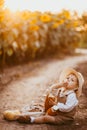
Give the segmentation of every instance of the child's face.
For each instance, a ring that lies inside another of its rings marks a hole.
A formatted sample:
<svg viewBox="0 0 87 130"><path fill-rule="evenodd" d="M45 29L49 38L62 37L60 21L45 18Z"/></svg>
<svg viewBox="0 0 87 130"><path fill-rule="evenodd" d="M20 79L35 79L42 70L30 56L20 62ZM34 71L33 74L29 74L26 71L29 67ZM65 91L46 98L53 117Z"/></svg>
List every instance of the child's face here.
<svg viewBox="0 0 87 130"><path fill-rule="evenodd" d="M68 89L73 89L77 87L78 83L77 77L73 74L68 75L66 78L65 78L63 82L67 84L66 87Z"/></svg>

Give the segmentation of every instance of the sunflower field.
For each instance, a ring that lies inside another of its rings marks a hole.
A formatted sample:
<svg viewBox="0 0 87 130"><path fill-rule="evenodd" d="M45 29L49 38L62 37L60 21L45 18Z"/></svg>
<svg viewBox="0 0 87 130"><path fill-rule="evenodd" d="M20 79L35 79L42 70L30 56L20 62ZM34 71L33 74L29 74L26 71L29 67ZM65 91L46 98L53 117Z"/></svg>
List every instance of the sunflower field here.
<svg viewBox="0 0 87 130"><path fill-rule="evenodd" d="M80 43L80 47L85 48L87 48L87 12L85 12L83 13L81 18L79 18L79 21L81 24L79 31L81 36Z"/></svg>
<svg viewBox="0 0 87 130"><path fill-rule="evenodd" d="M69 53L69 54L74 52L75 48L79 46L79 43L81 43L81 35L87 35L87 33L83 34L82 31L81 27L84 28L84 25L85 27L87 17L85 16L79 18L76 12L75 11L72 15L68 10L62 10L61 12L57 13L45 12L43 13L38 11L32 12L28 10L22 11L12 12L8 9L3 6L4 5L4 1L2 0L0 2L0 64L5 65L3 64L15 63L19 63L24 61L28 61L37 58L41 58L50 54L52 54L52 55L56 53L58 54L65 53L63 54ZM86 17L85 20L84 19L83 21L84 17ZM82 22L85 21L85 23Z"/></svg>

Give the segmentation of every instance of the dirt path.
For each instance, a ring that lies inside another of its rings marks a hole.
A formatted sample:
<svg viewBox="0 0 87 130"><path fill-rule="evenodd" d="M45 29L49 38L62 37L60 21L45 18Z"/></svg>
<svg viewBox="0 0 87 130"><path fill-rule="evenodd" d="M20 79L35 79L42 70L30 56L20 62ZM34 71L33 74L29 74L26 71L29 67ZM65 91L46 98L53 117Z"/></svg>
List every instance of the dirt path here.
<svg viewBox="0 0 87 130"><path fill-rule="evenodd" d="M86 55L82 55L70 57L60 60L59 61L56 57L55 59L38 61L36 63L23 65L24 66L19 66L8 69L5 70L5 75L4 73L2 79L3 85L6 81L7 79L10 81L11 78L12 81L8 84L3 86L3 88L1 88L0 95L0 130L34 130L32 129L39 130L54 130L66 129L70 130L74 128L84 130L85 130L83 125L81 128L80 125L78 122L74 124L70 127L66 125L60 126L56 126L44 124L40 125L35 125L27 124L29 125L21 124L20 124L16 122L8 122L2 119L2 113L4 110L11 109L19 109L28 104L28 105L30 104L32 100L36 100L45 94L47 88L54 83L57 82L58 77L62 69L66 68L67 67L73 67L75 68L79 66L77 64L82 62L87 61L87 53ZM9 76L9 80L8 78L5 78Z"/></svg>

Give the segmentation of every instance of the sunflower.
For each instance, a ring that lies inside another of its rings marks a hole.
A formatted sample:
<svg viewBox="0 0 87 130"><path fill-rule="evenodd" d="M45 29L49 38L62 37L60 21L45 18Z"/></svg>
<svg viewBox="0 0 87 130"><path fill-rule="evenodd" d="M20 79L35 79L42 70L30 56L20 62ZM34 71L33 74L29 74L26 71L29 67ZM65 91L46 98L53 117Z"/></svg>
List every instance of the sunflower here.
<svg viewBox="0 0 87 130"><path fill-rule="evenodd" d="M52 18L50 18L52 17L47 14L45 14L40 16L40 20L43 22L50 22Z"/></svg>
<svg viewBox="0 0 87 130"><path fill-rule="evenodd" d="M33 24L35 24L37 21L37 19L33 19L28 23Z"/></svg>
<svg viewBox="0 0 87 130"><path fill-rule="evenodd" d="M57 28L59 25L56 21L52 26L52 28Z"/></svg>
<svg viewBox="0 0 87 130"><path fill-rule="evenodd" d="M39 12L35 11L36 12L32 12L31 15L33 17L37 17L39 14Z"/></svg>
<svg viewBox="0 0 87 130"><path fill-rule="evenodd" d="M30 15L28 11L23 11L21 15L22 19L27 20L30 18Z"/></svg>
<svg viewBox="0 0 87 130"><path fill-rule="evenodd" d="M36 31L39 30L39 26L35 25L31 24L33 25L30 25L29 29L32 31Z"/></svg>
<svg viewBox="0 0 87 130"><path fill-rule="evenodd" d="M62 15L66 16L65 17L65 18L70 19L70 12L66 10L63 10L62 13Z"/></svg>
<svg viewBox="0 0 87 130"><path fill-rule="evenodd" d="M74 27L77 27L79 23L77 22L79 21L74 21L73 24Z"/></svg>
<svg viewBox="0 0 87 130"><path fill-rule="evenodd" d="M60 25L64 23L64 22L65 21L61 20L56 22L52 25L52 28L56 28Z"/></svg>

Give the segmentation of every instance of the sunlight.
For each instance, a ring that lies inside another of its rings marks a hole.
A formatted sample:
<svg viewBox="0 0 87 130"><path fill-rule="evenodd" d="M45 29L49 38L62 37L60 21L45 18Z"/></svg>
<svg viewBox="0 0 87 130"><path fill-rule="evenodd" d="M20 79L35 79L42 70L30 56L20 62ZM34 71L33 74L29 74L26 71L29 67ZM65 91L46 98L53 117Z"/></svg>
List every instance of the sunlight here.
<svg viewBox="0 0 87 130"><path fill-rule="evenodd" d="M6 7L13 11L19 10L23 10L27 9L31 11L35 11L38 10L43 12L44 11L48 11L57 12L63 9L67 9L71 11L75 10L79 13L81 14L82 12L87 10L87 0L79 1L81 0L14 0L16 1L10 0L6 0L5 4L5 8Z"/></svg>

